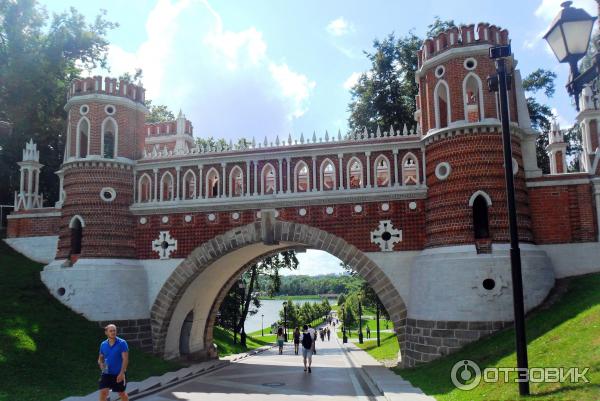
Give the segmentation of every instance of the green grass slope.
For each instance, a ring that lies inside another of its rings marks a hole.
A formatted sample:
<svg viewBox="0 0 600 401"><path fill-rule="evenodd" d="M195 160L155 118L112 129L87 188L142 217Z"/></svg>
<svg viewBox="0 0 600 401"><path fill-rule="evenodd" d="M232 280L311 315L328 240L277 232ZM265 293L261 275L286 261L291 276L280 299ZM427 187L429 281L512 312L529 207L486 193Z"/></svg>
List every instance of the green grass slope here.
<svg viewBox="0 0 600 401"><path fill-rule="evenodd" d="M516 360L513 329L507 329L469 345L456 353L419 367L408 369L396 368L396 372L429 395L433 396L440 401L465 401L482 400L507 401L527 399L549 401L600 401L600 273L574 278L568 281L566 291L556 303L547 309L539 310L528 316L526 324L529 362L529 367L569 367L590 368L587 377L590 383L531 383L531 397L519 397L517 383L482 383L472 391L464 391L454 388L450 378L450 371L455 363L463 359L473 360L483 369L487 367L516 367Z"/></svg>
<svg viewBox="0 0 600 401"><path fill-rule="evenodd" d="M13 251L4 242L0 240L0 372L0 401L56 401L72 395L84 395L96 390L99 373L96 361L100 342L105 338L101 328L70 310L52 296L40 280L42 266ZM179 366L132 348L130 354L129 380L137 381L172 370Z"/></svg>

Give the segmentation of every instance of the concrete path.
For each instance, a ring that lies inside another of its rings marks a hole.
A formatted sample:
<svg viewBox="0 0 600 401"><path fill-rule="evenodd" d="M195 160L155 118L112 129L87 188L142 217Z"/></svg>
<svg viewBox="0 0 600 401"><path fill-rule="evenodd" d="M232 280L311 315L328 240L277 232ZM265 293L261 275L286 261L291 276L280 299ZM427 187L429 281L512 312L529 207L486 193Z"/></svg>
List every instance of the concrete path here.
<svg viewBox="0 0 600 401"><path fill-rule="evenodd" d="M184 400L188 401L235 400L245 401L256 400L319 400L323 399L345 401L345 400L380 401L385 399L361 369L352 362L347 352L343 350L336 338L332 336L331 341L317 341L317 355L313 356L312 374L303 371L302 359L300 355L294 355L293 345L289 344L285 346L283 355L279 355L276 347L255 356L232 363L226 367L140 399L146 401L163 401Z"/></svg>

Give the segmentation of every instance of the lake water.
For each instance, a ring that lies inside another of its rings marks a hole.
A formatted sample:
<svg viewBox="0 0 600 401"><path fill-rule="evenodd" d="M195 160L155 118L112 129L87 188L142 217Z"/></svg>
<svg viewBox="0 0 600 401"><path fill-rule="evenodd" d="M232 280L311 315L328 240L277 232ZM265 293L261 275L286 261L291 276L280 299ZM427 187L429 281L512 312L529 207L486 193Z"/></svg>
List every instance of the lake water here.
<svg viewBox="0 0 600 401"><path fill-rule="evenodd" d="M261 329L261 315L264 315L264 322L265 334L268 333L268 329L271 324L279 320L279 311L283 309L283 304L284 300L261 300L261 306L256 314L247 317L245 324L245 330L247 334ZM307 302L316 303L314 302L320 303L322 299L317 298L313 299L292 300L295 305L301 305Z"/></svg>

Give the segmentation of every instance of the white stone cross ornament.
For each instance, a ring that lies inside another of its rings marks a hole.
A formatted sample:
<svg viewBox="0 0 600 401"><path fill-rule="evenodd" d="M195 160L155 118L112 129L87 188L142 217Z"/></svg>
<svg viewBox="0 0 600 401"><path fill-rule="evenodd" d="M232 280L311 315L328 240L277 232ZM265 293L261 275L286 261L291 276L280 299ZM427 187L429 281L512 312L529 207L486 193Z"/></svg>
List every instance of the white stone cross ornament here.
<svg viewBox="0 0 600 401"><path fill-rule="evenodd" d="M170 259L171 253L177 250L177 240L171 237L169 231L160 231L158 239L152 240L152 249L159 254L159 259Z"/></svg>
<svg viewBox="0 0 600 401"><path fill-rule="evenodd" d="M393 251L394 245L398 242L402 241L402 230L394 229L391 220L381 220L377 229L377 230L371 232L371 242L376 244L380 247L381 251L387 252L388 251Z"/></svg>

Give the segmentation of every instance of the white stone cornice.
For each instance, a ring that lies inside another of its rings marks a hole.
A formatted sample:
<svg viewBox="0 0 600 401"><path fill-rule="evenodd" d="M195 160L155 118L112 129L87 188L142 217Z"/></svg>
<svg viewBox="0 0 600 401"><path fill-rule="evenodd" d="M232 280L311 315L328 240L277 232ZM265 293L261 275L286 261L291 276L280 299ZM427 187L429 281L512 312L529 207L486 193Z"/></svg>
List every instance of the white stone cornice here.
<svg viewBox="0 0 600 401"><path fill-rule="evenodd" d="M418 186L368 188L296 193L282 193L270 195L262 195L247 197L207 198L161 202L137 203L130 207L131 212L136 215L194 212L203 212L233 210L246 210L270 208L298 207L303 206L341 204L384 201L403 200L425 199L427 194L427 187L422 185Z"/></svg>
<svg viewBox="0 0 600 401"><path fill-rule="evenodd" d="M463 123L453 126L440 129L431 130L422 138L422 142L425 146L435 141L463 134L472 134L496 132L501 133L502 128L501 123L497 120L493 121L487 121L472 123ZM510 123L511 134L517 136L520 140L523 136L523 130L514 122Z"/></svg>
<svg viewBox="0 0 600 401"><path fill-rule="evenodd" d="M427 72L431 67L455 58L464 57L475 55L487 55L489 52L489 48L493 45L490 43L485 44L473 45L464 45L446 50L439 54L426 60L415 74L415 79L417 83L419 78Z"/></svg>
<svg viewBox="0 0 600 401"><path fill-rule="evenodd" d="M149 114L149 110L141 103L136 102L128 98L119 96L102 94L95 93L91 93L91 94L71 96L63 108L67 111L75 104L80 104L92 102L96 102L116 105L120 105L135 109L144 112L145 114Z"/></svg>
<svg viewBox="0 0 600 401"><path fill-rule="evenodd" d="M534 181L526 182L526 186L529 188L541 187L558 186L578 185L587 184L591 182L590 178L574 178L570 179L569 176L571 174L575 174L579 175L582 173L565 173L561 174L547 175L549 177L562 177L565 179L551 179L540 181Z"/></svg>

